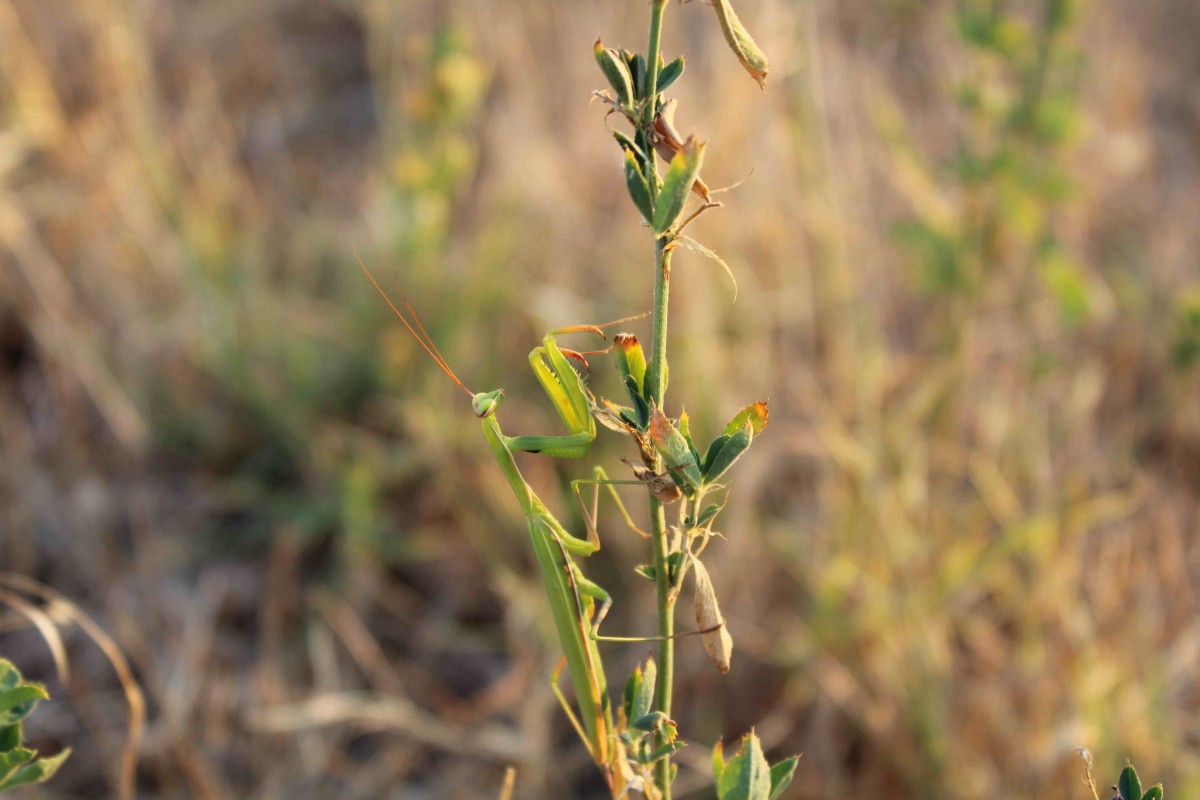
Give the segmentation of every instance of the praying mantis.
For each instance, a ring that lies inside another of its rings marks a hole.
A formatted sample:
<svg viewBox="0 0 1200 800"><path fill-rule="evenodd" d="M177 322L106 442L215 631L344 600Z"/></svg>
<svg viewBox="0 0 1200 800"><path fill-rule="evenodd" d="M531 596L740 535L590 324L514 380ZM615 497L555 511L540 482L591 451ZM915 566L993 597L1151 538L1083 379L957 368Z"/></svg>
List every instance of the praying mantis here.
<svg viewBox="0 0 1200 800"><path fill-rule="evenodd" d="M529 355L531 367L569 433L557 436L508 436L503 433L495 416L504 390L472 393L451 369L405 299L404 304L412 321L400 311L362 262L358 261L368 278L424 350L457 386L471 396L472 410L480 420L485 439L523 511L538 568L564 654L551 677L552 690L616 796L623 796L630 778L607 690L606 680L597 644L599 640L642 641L646 639L598 636L597 629L612 601L606 590L584 577L572 557L587 557L600 548L592 513L589 519L587 540L571 534L553 515L522 476L515 459L516 452L538 453L554 457L578 458L587 455L597 434L590 401L580 377L567 358L583 359L583 355L558 347L556 336L586 332L604 337L602 326L584 325L569 326L550 331ZM580 712L576 716L558 684L564 664L568 670ZM595 479L572 482L577 498L579 484L640 483L636 481L610 481L598 468ZM616 493L612 493L629 525L634 527Z"/></svg>

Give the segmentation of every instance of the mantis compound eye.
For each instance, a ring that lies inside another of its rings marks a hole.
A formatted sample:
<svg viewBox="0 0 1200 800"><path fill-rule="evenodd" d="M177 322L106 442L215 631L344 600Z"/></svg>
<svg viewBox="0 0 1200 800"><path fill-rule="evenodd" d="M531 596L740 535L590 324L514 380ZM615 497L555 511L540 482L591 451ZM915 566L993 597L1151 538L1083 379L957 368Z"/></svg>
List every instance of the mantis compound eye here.
<svg viewBox="0 0 1200 800"><path fill-rule="evenodd" d="M484 418L494 413L496 407L503 394L503 390L495 390L497 391L477 393L473 397L472 404L474 412L478 418Z"/></svg>

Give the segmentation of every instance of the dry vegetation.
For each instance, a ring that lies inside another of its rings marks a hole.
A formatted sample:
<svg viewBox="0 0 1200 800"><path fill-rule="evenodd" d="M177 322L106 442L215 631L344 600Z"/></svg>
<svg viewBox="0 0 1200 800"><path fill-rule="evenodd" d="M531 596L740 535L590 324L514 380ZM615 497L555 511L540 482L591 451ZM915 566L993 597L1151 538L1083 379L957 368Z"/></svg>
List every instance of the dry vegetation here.
<svg viewBox="0 0 1200 800"><path fill-rule="evenodd" d="M557 654L516 509L456 396L391 319L353 263L352 247L388 281L401 279L448 358L471 384L509 388L506 427L515 432L547 427L523 355L550 326L620 317L649 294L648 239L634 236L617 157L588 91L601 85L589 49L598 29L615 41L641 41L642 0L595 2L0 0L0 566L41 580L85 606L122 645L145 689L150 712L138 773L143 797L471 797L495 795L507 764L518 765L518 797L593 796L595 778L545 684ZM1005 128L993 111L1022 94L1006 60L971 46L950 2L743 0L741 13L772 57L772 92L747 88L709 19L672 7L664 50L689 54L682 107L714 109L696 127L722 158L704 166L714 187L752 176L730 196L735 213L709 212L697 226L739 273L737 310L718 270L694 256L677 257L672 378L688 385L694 429L713 431L745 396L771 397L772 430L734 474L738 490L709 563L739 648L730 679L712 671L697 642L680 645L676 717L699 746L681 751L678 797L706 782L708 746L755 723L772 753L805 752L792 794L801 798L1086 798L1074 745L1089 745L1105 782L1128 757L1175 796L1200 795L1200 596L1200 272L1200 8L1191 0L1092 0L1048 46L1035 126ZM106 797L127 724L120 683L86 636L69 635L72 681L61 687L38 634L0 618L0 653L52 691L27 733L44 752L75 748L60 774L29 797ZM591 569L627 607L652 597L615 527ZM1014 57L1038 62L1044 0L997 3L1031 26ZM565 515L569 466L528 460L522 468ZM616 645L605 658L624 676L646 648ZM965 155L1001 148L1017 157L980 172ZM607 631L632 632L618 605Z"/></svg>

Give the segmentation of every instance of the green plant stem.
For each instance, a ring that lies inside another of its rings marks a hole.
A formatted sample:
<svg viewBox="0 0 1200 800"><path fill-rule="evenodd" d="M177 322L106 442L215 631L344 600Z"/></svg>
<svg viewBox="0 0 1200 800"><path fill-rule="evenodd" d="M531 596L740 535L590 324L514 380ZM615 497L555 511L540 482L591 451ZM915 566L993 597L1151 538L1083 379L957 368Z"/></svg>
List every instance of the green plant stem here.
<svg viewBox="0 0 1200 800"><path fill-rule="evenodd" d="M664 13L668 0L654 0L652 5L647 60L647 77L646 92L647 102L643 113L642 126L649 133L653 132L657 101L657 81L659 72L658 57L661 47L661 26ZM651 146L646 154L648 165L648 177L650 177L650 189L652 197L656 197L658 190L657 180L652 179L656 173L656 159L654 150Z"/></svg>
<svg viewBox="0 0 1200 800"><path fill-rule="evenodd" d="M666 386L666 347L670 254L666 238L655 238L655 278L653 324L653 338L650 367L651 371L650 403L661 407ZM657 95L658 61L661 35L661 23L667 0L653 0L648 60L647 91L647 108L643 122L648 131L652 129ZM652 146L647 154L651 168L650 181L652 194L657 192Z"/></svg>
<svg viewBox="0 0 1200 800"><path fill-rule="evenodd" d="M658 611L658 631L663 640L659 643L658 664L658 678L655 701L657 709L669 718L671 713L674 651L672 636L674 632L674 600L671 595L671 585L668 573L667 552L668 544L664 508L657 499L652 499L650 508L656 573L656 591ZM655 781L663 798L669 800L671 796L670 775L670 760L668 756L656 765Z"/></svg>
<svg viewBox="0 0 1200 800"><path fill-rule="evenodd" d="M651 491L649 503L656 575L656 594L660 642L658 646L658 676L655 701L656 708L669 718L672 704L674 652L674 602L667 558L669 546L664 508ZM661 408L666 386L666 357L670 253L665 239L655 238L655 278L651 367L650 403ZM648 134L653 130L657 102L658 58L661 47L662 20L668 0L652 0L647 61L646 105L643 116L643 125ZM671 766L669 756L656 764L655 781L663 800L671 799ZM649 148L648 157L652 199L657 197L657 182L653 148ZM657 472L662 469L660 457ZM660 735L658 745L664 744Z"/></svg>
<svg viewBox="0 0 1200 800"><path fill-rule="evenodd" d="M668 538L664 507L650 491L651 530L654 552L659 635L661 639L658 646L658 677L655 702L656 708L669 718L671 714L673 685L674 643L674 610L675 602L672 581L668 566ZM656 268L652 362L655 366L651 391L653 404L661 407L666 383L666 350L667 318L671 252L662 238L656 241ZM671 800L669 756L656 765L656 782L664 800ZM661 471L662 465L660 460L656 471Z"/></svg>

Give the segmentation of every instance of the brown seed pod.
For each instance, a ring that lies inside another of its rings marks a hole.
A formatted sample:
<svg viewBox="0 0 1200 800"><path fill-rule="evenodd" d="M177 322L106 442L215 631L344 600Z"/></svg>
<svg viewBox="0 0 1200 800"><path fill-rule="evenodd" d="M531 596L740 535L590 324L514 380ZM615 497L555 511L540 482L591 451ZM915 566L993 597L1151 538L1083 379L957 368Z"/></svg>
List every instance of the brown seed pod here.
<svg viewBox="0 0 1200 800"><path fill-rule="evenodd" d="M703 644L710 658L722 673L728 673L730 669L730 661L733 645L725 620L721 614L713 586L707 570L699 560L693 558L694 590L694 605L697 624L702 633Z"/></svg>

